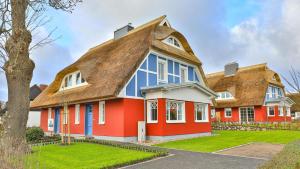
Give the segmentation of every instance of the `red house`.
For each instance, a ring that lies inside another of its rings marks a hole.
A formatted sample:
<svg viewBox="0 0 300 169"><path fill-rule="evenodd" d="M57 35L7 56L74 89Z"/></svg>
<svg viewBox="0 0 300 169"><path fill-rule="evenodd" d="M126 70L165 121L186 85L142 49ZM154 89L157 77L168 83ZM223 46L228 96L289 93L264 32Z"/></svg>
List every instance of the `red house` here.
<svg viewBox="0 0 300 169"><path fill-rule="evenodd" d="M163 16L136 28L128 25L114 32L114 38L97 46L92 48L78 60L58 73L49 87L45 90L32 102L31 107L42 109L41 122L41 128L48 133L48 119L54 119L54 133L60 134L62 129L66 130L66 124L70 124L70 132L72 136L77 137L85 136L93 138L131 142L146 140L165 140L210 135L211 131L209 112L212 98L217 95L207 87L207 82L201 66L201 62L196 56L185 38L182 34L171 27L165 16Z"/></svg>
<svg viewBox="0 0 300 169"><path fill-rule="evenodd" d="M294 102L289 98L285 96L284 87L278 74L268 68L266 64L261 64L239 68L238 64L236 62L225 65L225 71L209 74L206 76L209 87L217 93L218 95L215 106L211 113L213 121L230 122L250 123L253 122L291 122L291 115L290 108Z"/></svg>

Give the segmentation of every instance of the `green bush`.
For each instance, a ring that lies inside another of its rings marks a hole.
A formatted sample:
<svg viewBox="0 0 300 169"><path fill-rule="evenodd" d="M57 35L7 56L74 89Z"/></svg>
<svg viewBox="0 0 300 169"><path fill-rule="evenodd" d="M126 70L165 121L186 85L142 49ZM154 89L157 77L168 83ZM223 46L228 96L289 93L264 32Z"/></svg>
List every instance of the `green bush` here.
<svg viewBox="0 0 300 169"><path fill-rule="evenodd" d="M44 136L44 133L42 129L38 127L30 127L32 128L28 128L26 131L26 138L27 142L36 142L42 140Z"/></svg>
<svg viewBox="0 0 300 169"><path fill-rule="evenodd" d="M283 150L272 158L272 159L261 166L260 165L259 169L299 169L300 167L300 140L293 142L286 145Z"/></svg>

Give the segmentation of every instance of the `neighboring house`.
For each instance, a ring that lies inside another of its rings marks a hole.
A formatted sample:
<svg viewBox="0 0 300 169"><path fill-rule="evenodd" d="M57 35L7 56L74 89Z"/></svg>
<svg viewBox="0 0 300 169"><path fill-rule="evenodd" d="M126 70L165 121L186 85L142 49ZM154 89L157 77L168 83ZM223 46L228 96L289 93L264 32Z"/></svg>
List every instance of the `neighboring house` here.
<svg viewBox="0 0 300 169"><path fill-rule="evenodd" d="M288 97L292 99L295 103L296 104L293 104L291 108L291 112L292 118L296 120L296 119L300 119L300 93L291 93L287 94Z"/></svg>
<svg viewBox="0 0 300 169"><path fill-rule="evenodd" d="M294 102L292 100L285 96L284 87L278 74L268 68L266 64L261 64L239 68L238 63L233 62L229 64L225 65L225 71L206 75L209 87L217 93L216 104L215 109L212 109L211 115L212 113L213 120L225 122L241 122L245 123L258 122L280 122L291 121L291 117L290 108Z"/></svg>
<svg viewBox="0 0 300 169"><path fill-rule="evenodd" d="M31 108L28 115L27 127L38 127L40 126L40 122L41 112L39 109L33 109ZM47 85L41 84L40 85L34 84L30 89L30 101L33 101L41 92L47 88Z"/></svg>
<svg viewBox="0 0 300 169"><path fill-rule="evenodd" d="M91 49L78 60L58 73L53 83L32 102L31 107L36 108L41 108L42 112L41 121L41 126L45 132L48 132L47 119L54 119L54 133L61 133L62 127L67 125L69 119L71 136L80 136L93 137L97 139L102 139L122 141L142 141L146 138L152 140L164 140L199 136L211 134L210 118L209 114L212 97L216 96L214 92L209 89L202 69L200 60L196 57L186 39L182 34L171 27L165 16L163 16L136 28L128 25L114 32L114 38ZM71 117L67 119L67 113L62 112L67 109Z"/></svg>

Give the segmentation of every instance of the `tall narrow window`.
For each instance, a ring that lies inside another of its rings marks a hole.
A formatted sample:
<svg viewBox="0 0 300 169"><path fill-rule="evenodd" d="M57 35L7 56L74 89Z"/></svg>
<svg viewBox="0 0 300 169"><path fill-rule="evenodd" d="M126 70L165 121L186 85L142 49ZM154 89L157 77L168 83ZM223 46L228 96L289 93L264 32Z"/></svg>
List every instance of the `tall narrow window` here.
<svg viewBox="0 0 300 169"><path fill-rule="evenodd" d="M79 124L80 122L80 104L76 104L75 107L75 124Z"/></svg>
<svg viewBox="0 0 300 169"><path fill-rule="evenodd" d="M181 83L187 82L187 68L185 67L181 67L180 71Z"/></svg>
<svg viewBox="0 0 300 169"><path fill-rule="evenodd" d="M291 116L291 112L290 107L286 107L286 116Z"/></svg>
<svg viewBox="0 0 300 169"><path fill-rule="evenodd" d="M275 110L273 106L269 106L268 108L267 106L268 116L275 116Z"/></svg>
<svg viewBox="0 0 300 169"><path fill-rule="evenodd" d="M208 122L208 105L206 104L200 103L196 103L195 106L195 121L198 122Z"/></svg>
<svg viewBox="0 0 300 169"><path fill-rule="evenodd" d="M76 75L76 85L79 85L81 82L81 73L79 71Z"/></svg>
<svg viewBox="0 0 300 169"><path fill-rule="evenodd" d="M158 62L158 80L161 81L165 82L167 80L167 76L166 71L167 73L167 68L166 61L160 60Z"/></svg>
<svg viewBox="0 0 300 169"><path fill-rule="evenodd" d="M68 124L68 106L64 106L63 119L63 124Z"/></svg>
<svg viewBox="0 0 300 169"><path fill-rule="evenodd" d="M211 118L215 118L216 116L216 114L215 109L211 109Z"/></svg>
<svg viewBox="0 0 300 169"><path fill-rule="evenodd" d="M225 117L228 118L232 117L232 109L230 108L226 108L224 109L225 113Z"/></svg>
<svg viewBox="0 0 300 169"><path fill-rule="evenodd" d="M48 119L51 119L52 117L52 108L48 108Z"/></svg>
<svg viewBox="0 0 300 169"><path fill-rule="evenodd" d="M279 116L283 116L284 115L283 108L284 107L280 106L278 108L278 114Z"/></svg>
<svg viewBox="0 0 300 169"><path fill-rule="evenodd" d="M150 123L157 123L158 119L158 110L157 101L151 100L152 101L147 101L147 122Z"/></svg>
<svg viewBox="0 0 300 169"><path fill-rule="evenodd" d="M105 124L105 102L104 101L100 101L99 104L99 124Z"/></svg>
<svg viewBox="0 0 300 169"><path fill-rule="evenodd" d="M184 102L176 101L168 101L167 104L167 122L171 123L174 122L174 123L179 122L185 122Z"/></svg>

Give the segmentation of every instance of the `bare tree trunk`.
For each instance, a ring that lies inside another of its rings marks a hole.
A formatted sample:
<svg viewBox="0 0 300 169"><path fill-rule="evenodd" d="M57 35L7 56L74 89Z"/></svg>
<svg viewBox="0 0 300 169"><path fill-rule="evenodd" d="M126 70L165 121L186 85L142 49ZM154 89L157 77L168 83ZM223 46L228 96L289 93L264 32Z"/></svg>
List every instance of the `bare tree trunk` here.
<svg viewBox="0 0 300 169"><path fill-rule="evenodd" d="M12 20L12 34L8 40L6 41L5 48L8 54L9 60L5 63L4 68L6 75L8 87L8 103L7 108L8 112L6 117L4 121L4 126L5 130L4 135L4 140L14 140L13 144L17 144L23 142L25 138L25 133L30 103L29 97L30 81L31 81L34 67L34 63L29 57L29 46L31 42L32 38L30 31L28 31L25 25L26 10L28 6L27 0L11 0ZM11 144L6 146L15 146Z"/></svg>

